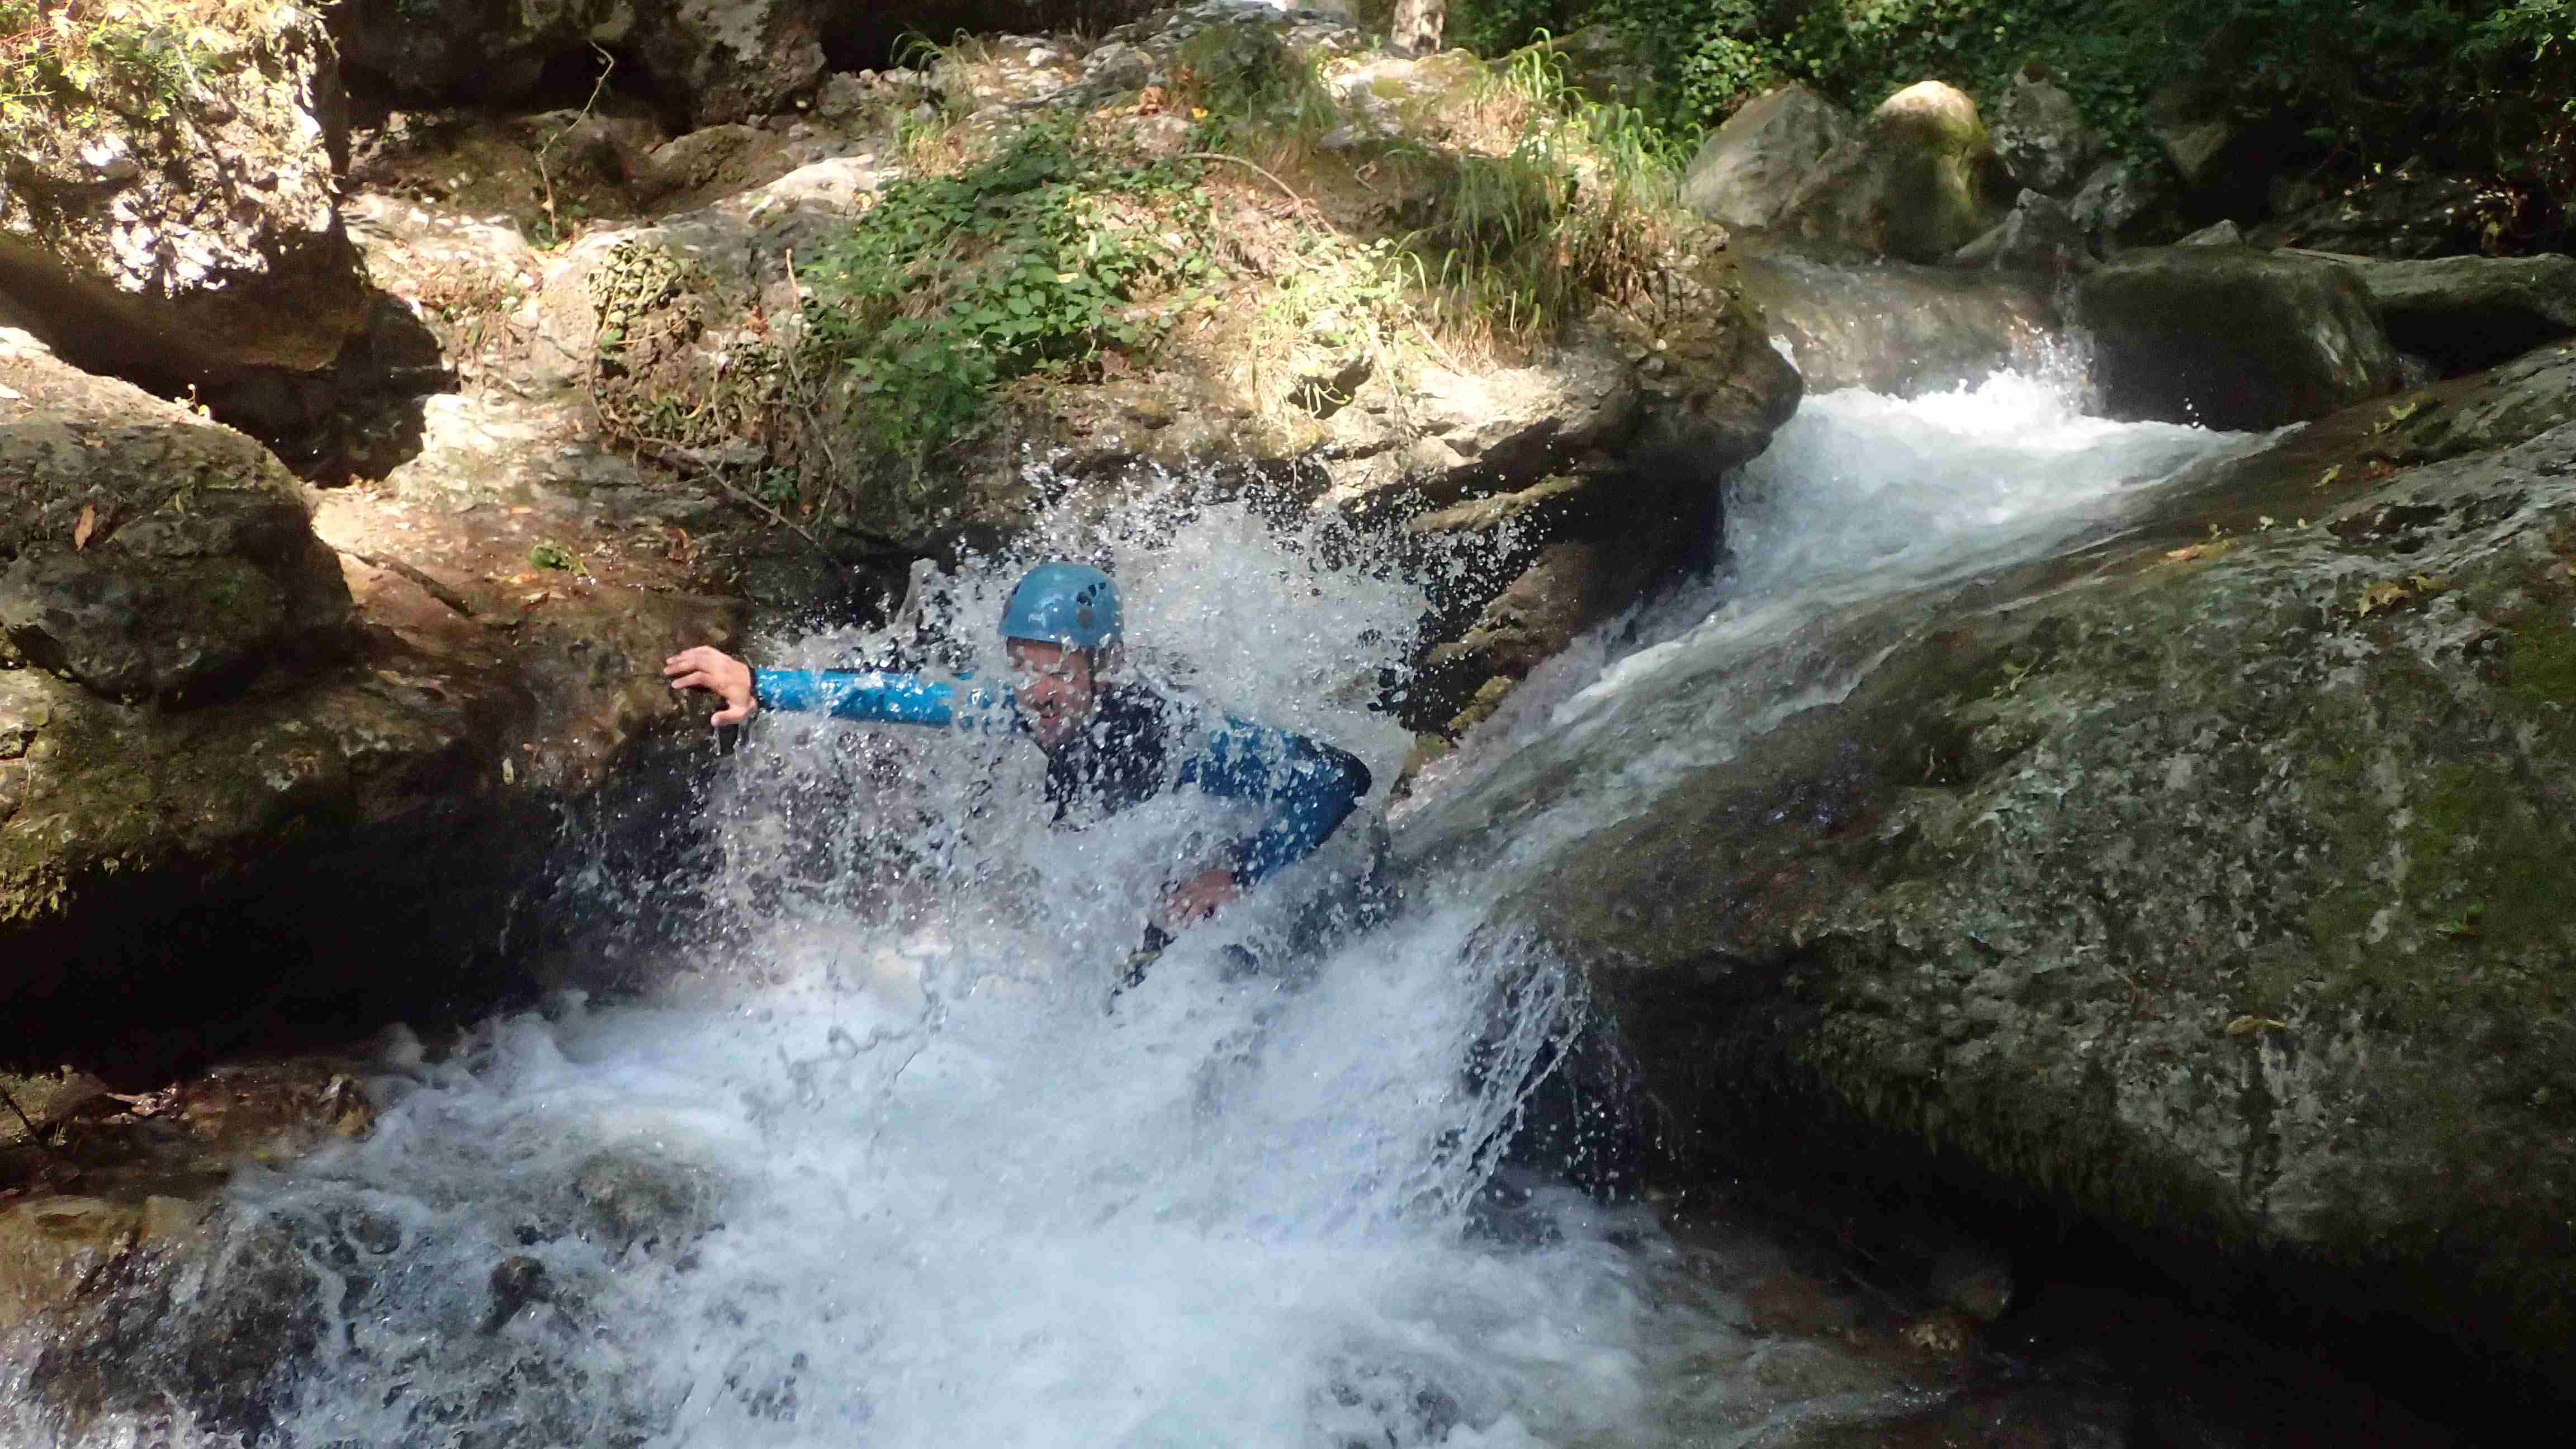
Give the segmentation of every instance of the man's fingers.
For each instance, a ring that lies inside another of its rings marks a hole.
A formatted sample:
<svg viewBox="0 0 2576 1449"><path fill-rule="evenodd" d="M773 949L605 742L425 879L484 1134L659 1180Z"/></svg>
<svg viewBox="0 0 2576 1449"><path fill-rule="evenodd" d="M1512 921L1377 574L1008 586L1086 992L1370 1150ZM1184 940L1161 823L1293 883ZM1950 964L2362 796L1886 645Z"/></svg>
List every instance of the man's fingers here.
<svg viewBox="0 0 2576 1449"><path fill-rule="evenodd" d="M710 726L722 726L740 723L748 719L753 711L748 704L735 704L710 717Z"/></svg>
<svg viewBox="0 0 2576 1449"><path fill-rule="evenodd" d="M703 670L685 674L671 680L672 687L679 689L704 689L714 692L720 692L719 683L713 675Z"/></svg>

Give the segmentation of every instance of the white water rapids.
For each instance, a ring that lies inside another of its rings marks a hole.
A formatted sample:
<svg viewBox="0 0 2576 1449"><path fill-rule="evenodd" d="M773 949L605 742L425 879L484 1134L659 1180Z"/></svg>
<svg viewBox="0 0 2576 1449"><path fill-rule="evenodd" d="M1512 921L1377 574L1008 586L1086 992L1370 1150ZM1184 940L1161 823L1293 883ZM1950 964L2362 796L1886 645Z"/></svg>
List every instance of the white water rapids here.
<svg viewBox="0 0 2576 1449"><path fill-rule="evenodd" d="M708 929L646 1000L492 1022L435 1063L397 1046L373 1135L234 1186L233 1260L284 1251L320 1288L283 1336L296 1362L247 1433L280 1445L975 1449L997 1446L1564 1446L1772 1443L1788 1424L1868 1419L1910 1402L1897 1382L1782 1372L1782 1357L1830 1352L1751 1329L1733 1289L1762 1251L1693 1266L1642 1208L1606 1209L1559 1190L1503 1213L1485 1194L1528 1081L1580 1019L1574 976L1478 933L1488 890L1476 878L1408 879L1392 920L1292 965L1287 916L1363 868L1367 820L1217 926L1187 936L1110 1012L1103 1000L1154 888L1229 827L1206 801L1167 798L1077 833L1047 828L1039 756L1025 744L772 718L730 759L709 808L722 844ZM1601 750L1631 700L1751 722L1791 701L1682 683L1842 602L2043 551L2104 518L2108 501L2225 443L2206 432L2083 418L2060 383L2008 374L1977 390L1901 402L1853 392L1812 398L1744 481L1734 580L1579 646L1432 786L1420 812L1527 751ZM1237 713L1343 744L1389 783L1411 741L1365 704L1422 607L1414 591L1223 505L1134 513L1051 542L1116 558L1143 670ZM62 1418L30 1386L37 1344L0 1355L0 1430L13 1445L204 1443L246 1431L190 1422L180 1393ZM208 1320L243 1271L172 1269L169 1330ZM1634 786L1727 735L1665 723L1620 772ZM958 638L985 637L1010 568L998 562L961 592ZM800 662L838 663L879 642L850 635L796 642ZM1557 809L1556 830L1616 808L1615 793ZM179 1349L122 1371L189 1373ZM1247 942L1265 969L1245 975L1219 946Z"/></svg>

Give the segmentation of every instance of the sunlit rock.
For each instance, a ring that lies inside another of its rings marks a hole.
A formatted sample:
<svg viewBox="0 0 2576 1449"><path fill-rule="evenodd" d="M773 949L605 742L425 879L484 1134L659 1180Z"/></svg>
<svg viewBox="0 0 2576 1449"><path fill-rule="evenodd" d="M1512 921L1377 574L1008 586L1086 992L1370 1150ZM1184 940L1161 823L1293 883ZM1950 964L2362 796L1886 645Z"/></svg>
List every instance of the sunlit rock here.
<svg viewBox="0 0 2576 1449"><path fill-rule="evenodd" d="M337 155L347 145L337 57L320 18L291 6L234 14L211 26L176 8L144 5L62 26L46 43L74 49L73 65L95 69L89 90L12 98L8 174L0 182L0 289L24 308L23 322L78 365L171 388L222 386L262 370L309 371L328 366L364 324L369 306L362 270L337 216Z"/></svg>
<svg viewBox="0 0 2576 1449"><path fill-rule="evenodd" d="M1940 261L1996 224L2008 199L2009 182L1974 102L1964 93L1939 81L1924 81L1891 95L1862 125L1859 134L1822 159L1780 211L1777 227L1808 243L1832 251L1924 262Z"/></svg>
<svg viewBox="0 0 2576 1449"><path fill-rule="evenodd" d="M0 404L0 500L0 624L17 652L36 665L118 701L178 701L242 679L262 667L330 654L350 617L349 594L335 555L314 536L299 485L256 442L123 382L92 376L60 363L21 334L0 365L12 395Z"/></svg>
<svg viewBox="0 0 2576 1449"><path fill-rule="evenodd" d="M1682 197L1685 204L1729 226L1762 228L1775 222L1817 164L1849 138L1855 124L1840 109L1804 86L1793 84L1764 93L1741 106L1704 141L1684 177Z"/></svg>

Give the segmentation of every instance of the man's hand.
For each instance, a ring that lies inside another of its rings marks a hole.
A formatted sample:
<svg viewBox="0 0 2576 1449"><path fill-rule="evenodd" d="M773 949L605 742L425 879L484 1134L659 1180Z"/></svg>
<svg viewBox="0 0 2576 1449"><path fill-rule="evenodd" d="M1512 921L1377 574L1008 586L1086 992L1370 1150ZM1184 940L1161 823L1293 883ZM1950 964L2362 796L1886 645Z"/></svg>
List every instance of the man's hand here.
<svg viewBox="0 0 2576 1449"><path fill-rule="evenodd" d="M709 719L712 726L735 724L748 720L758 709L751 670L745 663L710 646L696 646L685 650L665 660L664 672L674 689L703 689L718 696L726 707Z"/></svg>
<svg viewBox="0 0 2576 1449"><path fill-rule="evenodd" d="M1175 931L1207 918L1240 897L1242 888L1231 870L1218 866L1176 883L1166 889L1157 923L1165 929Z"/></svg>

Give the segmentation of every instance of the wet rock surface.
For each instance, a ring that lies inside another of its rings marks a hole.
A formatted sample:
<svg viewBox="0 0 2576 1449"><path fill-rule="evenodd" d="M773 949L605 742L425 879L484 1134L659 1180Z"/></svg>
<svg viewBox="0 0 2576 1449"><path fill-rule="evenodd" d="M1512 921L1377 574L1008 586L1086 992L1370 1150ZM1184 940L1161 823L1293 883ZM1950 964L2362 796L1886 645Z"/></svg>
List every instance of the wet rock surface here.
<svg viewBox="0 0 2576 1449"><path fill-rule="evenodd" d="M598 1153L581 1163L574 1180L574 1191L590 1211L593 1228L609 1246L622 1251L640 1248L675 1250L712 1227L717 1185L709 1173L631 1148Z"/></svg>
<svg viewBox="0 0 2576 1449"><path fill-rule="evenodd" d="M128 1270L199 1244L205 1222L220 1211L211 1200L233 1172L244 1165L283 1165L328 1142L365 1133L375 1121L375 1105L360 1084L369 1068L354 1058L320 1055L286 1059L242 1061L140 1092L120 1093L85 1075L0 1075L0 1088L27 1110L39 1131L30 1139L12 1113L0 1138L0 1335L41 1314L102 1291Z"/></svg>
<svg viewBox="0 0 2576 1449"><path fill-rule="evenodd" d="M2366 288L2349 272L2321 259L2220 244L2132 250L2086 278L2075 293L2074 319L2092 334L2106 412L2115 417L2161 419L2235 430L2270 428L2315 417L2396 388L2401 376L2398 359Z"/></svg>
<svg viewBox="0 0 2576 1449"><path fill-rule="evenodd" d="M2094 1218L2204 1274L2268 1274L2345 1313L2395 1311L2562 1393L2572 1255L2555 1213L2576 1174L2576 1137L2564 1119L2576 1018L2565 987L2566 795L2576 787L2565 665L2576 432L2556 355L2344 413L2185 485L2118 546L1830 623L1802 643L1852 671L1849 696L1798 715L1733 758L1651 791L1627 821L1529 861L1518 922L1582 960L1683 1150L1757 1154L1779 1120L1798 1121L1796 1154L1830 1137ZM2444 415L2490 418L2479 453L2408 471L2396 461Z"/></svg>
<svg viewBox="0 0 2576 1449"><path fill-rule="evenodd" d="M1809 392L1856 387L1907 397L1981 380L2005 366L2040 364L2060 324L2058 301L2049 288L2016 277L1967 275L1958 270L1887 263L1865 269L1840 268L1788 255L1754 254L1742 260L1748 297L1760 307L1771 333L1784 341Z"/></svg>

